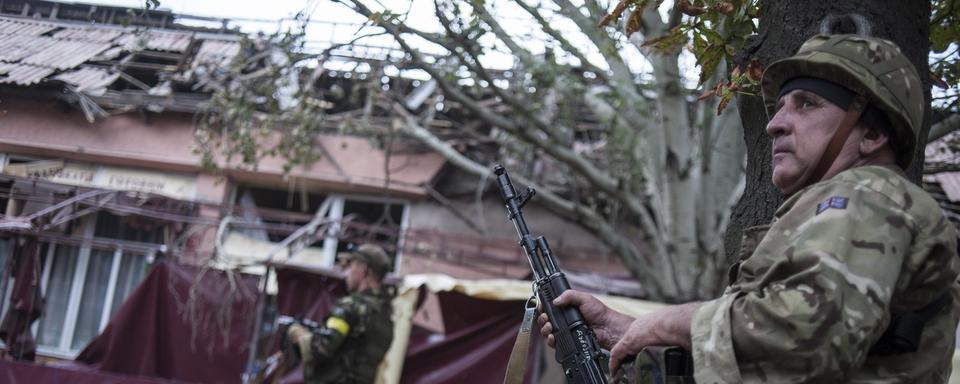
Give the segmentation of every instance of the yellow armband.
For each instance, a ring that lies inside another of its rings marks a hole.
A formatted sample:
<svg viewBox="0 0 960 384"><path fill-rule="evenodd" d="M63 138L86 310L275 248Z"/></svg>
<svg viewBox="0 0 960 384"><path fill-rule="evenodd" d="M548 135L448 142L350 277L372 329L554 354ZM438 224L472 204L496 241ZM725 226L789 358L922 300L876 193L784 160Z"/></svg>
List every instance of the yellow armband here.
<svg viewBox="0 0 960 384"><path fill-rule="evenodd" d="M326 323L326 327L334 330L346 337L349 334L350 326L348 322L341 318L332 316L327 319Z"/></svg>

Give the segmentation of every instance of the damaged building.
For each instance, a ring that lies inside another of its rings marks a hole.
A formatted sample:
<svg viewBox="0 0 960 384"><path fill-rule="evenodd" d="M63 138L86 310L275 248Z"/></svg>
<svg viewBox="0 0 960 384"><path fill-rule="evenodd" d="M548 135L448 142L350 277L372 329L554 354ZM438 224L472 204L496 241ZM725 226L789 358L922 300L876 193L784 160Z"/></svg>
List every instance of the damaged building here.
<svg viewBox="0 0 960 384"><path fill-rule="evenodd" d="M195 146L196 115L209 105L210 92L196 85L204 72L227 63L238 54L245 35L227 28L191 27L180 23L189 17L162 11L36 1L0 1L0 210L0 259L4 322L0 328L5 356L16 359L71 360L96 361L103 370L189 381L217 382L221 379L117 363L113 369L103 351L125 328L109 326L115 317L136 321L139 311L154 304L141 287L158 265L197 271L214 267L207 280L231 271L242 271L241 292L258 295L257 277L277 263L279 277L308 273L336 287L336 254L352 243L376 243L390 250L394 258L393 278L436 273L459 279L514 279L529 295L529 266L516 247L515 231L507 221L495 191L460 173L441 156L409 141L389 144L333 129L317 138L326 155L310 166L285 170L282 159L265 158L254 168L227 165L215 171L203 167ZM589 234L534 204L527 208L526 217L536 231L548 235L574 285L600 293L637 296L643 293L612 253ZM250 369L249 344L224 346L241 359L228 364L237 376ZM422 318L411 335L425 344L432 332L453 332L454 323L431 327ZM348 84L362 75L328 70L316 84ZM273 281L268 294L315 295L287 283ZM431 302L454 302L458 309L479 303L442 295ZM454 139L459 122L436 122ZM520 306L513 315L504 318L505 330L519 324ZM334 99L329 108L335 122L337 112L351 113ZM256 338L247 324L241 340ZM419 361L428 361L421 343ZM127 302L135 293L140 303ZM230 327L245 327L240 319Z"/></svg>

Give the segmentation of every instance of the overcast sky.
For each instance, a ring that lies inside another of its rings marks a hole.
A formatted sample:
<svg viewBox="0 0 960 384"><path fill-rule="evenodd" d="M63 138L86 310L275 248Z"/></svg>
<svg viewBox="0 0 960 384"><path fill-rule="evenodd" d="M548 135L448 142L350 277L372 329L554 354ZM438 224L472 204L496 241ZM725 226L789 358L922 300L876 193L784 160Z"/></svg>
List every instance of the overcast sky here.
<svg viewBox="0 0 960 384"><path fill-rule="evenodd" d="M356 24L365 21L343 6L331 0L273 0L267 1L235 0L160 0L160 8L180 14L234 19L233 24L238 25L246 32L255 32L262 31L268 33L275 32L280 25L291 26L290 20L300 11L309 11L312 20L323 22ZM144 0L91 0L77 2L129 7L144 7ZM328 26L326 31L310 31L310 40L331 40L330 30Z"/></svg>
<svg viewBox="0 0 960 384"><path fill-rule="evenodd" d="M170 10L176 13L182 13L202 16L275 20L283 18L291 17L311 3L316 3L316 16L329 16L329 20L334 20L349 14L345 13L339 14L333 10L344 7L329 0L318 1L298 0L271 0L267 2L263 1L239 0L160 0L161 9ZM144 7L145 0L90 0L88 1L75 1L79 3L99 4L128 7Z"/></svg>
<svg viewBox="0 0 960 384"><path fill-rule="evenodd" d="M318 51L328 47L332 43L344 43L354 38L360 25L366 21L342 4L329 0L272 0L268 1L234 0L160 0L161 8L178 14L232 19L231 26L239 26L242 31L249 33L263 32L270 33L283 29L295 27L296 23L291 20L298 12L307 11L312 22L307 29L307 50ZM407 21L409 25L425 30L434 31L439 30L430 11L431 3L427 0L413 0L424 5L411 7ZM90 0L76 2L83 3L130 7L144 7L144 0ZM396 12L407 12L408 0L381 0L367 2L373 7L379 3L391 8ZM395 46L391 39L385 36L363 39L364 44L376 46ZM217 26L214 24L180 19L181 23L190 24ZM420 45L429 52L431 47Z"/></svg>
<svg viewBox="0 0 960 384"><path fill-rule="evenodd" d="M342 4L331 0L272 0L266 1L234 0L160 0L160 8L179 14L233 19L232 23L248 33L264 32L271 33L281 28L290 28L296 25L291 19L300 11L307 11L312 22L307 29L307 51L318 52L328 47L332 43L345 43L354 38L360 24L366 21ZM504 27L514 35L529 35L525 46L534 53L542 53L545 49L541 31L534 29L534 22L520 18L526 13L510 1L487 0L489 7ZM416 28L429 31L436 31L440 29L432 12L432 0L415 0L411 8L408 0L370 0L364 2L373 8L380 4L399 13L408 12L406 23ZM488 68L508 69L513 65L513 56L501 49L488 50L483 59L484 63ZM566 37L585 51L594 63L602 67L606 66L593 45L581 33L568 33ZM142 8L146 0L90 0L86 1L64 1L71 2ZM626 57L629 66L637 73L651 70L648 63L636 52L628 52ZM373 46L396 46L388 36L365 38L362 43ZM571 20L561 19L553 22L550 26L559 31L577 31ZM428 44L414 43L418 48L427 52L443 52ZM691 57L683 57L681 66L694 70ZM493 36L489 34L483 38L491 41L487 45L481 39L480 44L490 47ZM697 73L689 73L686 77L695 84ZM668 9L672 1L665 1L660 10ZM370 49L375 54L385 50ZM189 20L180 20L185 23L192 24Z"/></svg>

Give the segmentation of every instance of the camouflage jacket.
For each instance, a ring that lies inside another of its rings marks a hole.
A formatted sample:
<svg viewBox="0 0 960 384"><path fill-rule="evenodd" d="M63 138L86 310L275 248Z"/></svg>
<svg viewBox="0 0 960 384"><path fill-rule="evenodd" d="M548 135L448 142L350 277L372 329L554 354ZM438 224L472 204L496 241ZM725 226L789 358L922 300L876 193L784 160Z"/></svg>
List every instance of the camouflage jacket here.
<svg viewBox="0 0 960 384"><path fill-rule="evenodd" d="M340 299L334 306L322 327L314 331L310 343L311 349L309 359L304 357L304 382L311 383L373 383L380 363L387 351L393 339L393 330L391 297L384 292L367 291L353 293Z"/></svg>
<svg viewBox="0 0 960 384"><path fill-rule="evenodd" d="M956 232L932 197L890 168L871 166L847 170L831 179L812 185L788 198L778 210L771 225L745 231L740 262L731 269L731 283L720 298L704 303L693 316L692 334L695 377L698 384L767 382L774 383L946 383L950 373L958 315L956 304L960 297L957 278L960 267L956 252ZM892 314L918 310L946 294L948 301L924 327L918 352L881 356L867 353L890 324Z"/></svg>

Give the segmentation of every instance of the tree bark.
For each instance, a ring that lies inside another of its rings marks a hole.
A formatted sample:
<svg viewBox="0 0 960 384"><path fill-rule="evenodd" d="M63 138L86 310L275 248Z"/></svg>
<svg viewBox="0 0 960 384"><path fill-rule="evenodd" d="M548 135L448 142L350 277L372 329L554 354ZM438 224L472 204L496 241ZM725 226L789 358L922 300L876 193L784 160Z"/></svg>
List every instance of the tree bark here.
<svg viewBox="0 0 960 384"><path fill-rule="evenodd" d="M765 67L779 59L793 54L805 40L820 32L824 19L854 13L863 16L871 26L873 36L881 37L895 42L916 67L923 83L926 106L924 125L917 140L919 144L907 173L913 182L919 182L923 161L923 149L929 127L930 111L930 86L928 72L930 2L926 0L869 0L859 1L847 0L828 2L809 0L765 0L759 14L759 33L749 40L737 57L737 61L743 69L751 59L756 59ZM746 186L743 195L734 209L723 241L728 262L734 262L743 229L769 222L784 197L771 182L771 170L770 140L765 131L767 119L761 98L757 96L740 96L738 102L747 150ZM854 33L852 23L840 23L835 33Z"/></svg>

